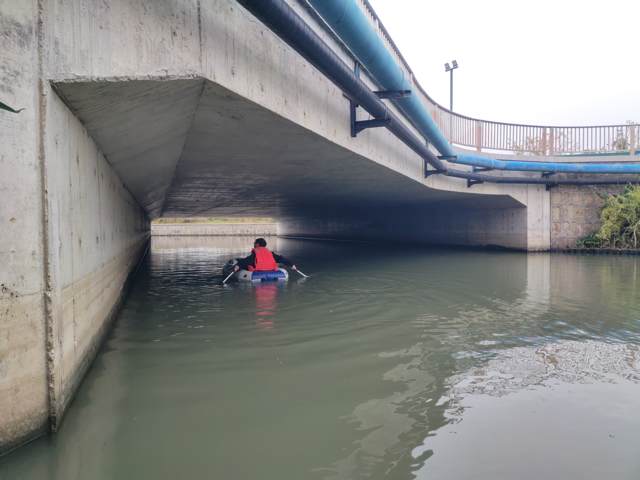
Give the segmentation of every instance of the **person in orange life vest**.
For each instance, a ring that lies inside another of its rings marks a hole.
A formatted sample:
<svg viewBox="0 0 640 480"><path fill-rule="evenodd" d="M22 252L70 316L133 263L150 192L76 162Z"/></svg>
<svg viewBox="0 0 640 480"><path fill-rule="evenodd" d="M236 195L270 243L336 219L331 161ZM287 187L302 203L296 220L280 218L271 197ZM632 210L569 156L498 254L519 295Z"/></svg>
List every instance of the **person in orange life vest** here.
<svg viewBox="0 0 640 480"><path fill-rule="evenodd" d="M238 259L238 263L234 266L234 271L237 271L241 269L252 271L272 271L278 269L278 263L280 263L290 267L292 270L296 270L296 266L288 259L272 252L266 248L267 243L264 238L257 238L254 243L254 247L251 254L247 257L242 259Z"/></svg>

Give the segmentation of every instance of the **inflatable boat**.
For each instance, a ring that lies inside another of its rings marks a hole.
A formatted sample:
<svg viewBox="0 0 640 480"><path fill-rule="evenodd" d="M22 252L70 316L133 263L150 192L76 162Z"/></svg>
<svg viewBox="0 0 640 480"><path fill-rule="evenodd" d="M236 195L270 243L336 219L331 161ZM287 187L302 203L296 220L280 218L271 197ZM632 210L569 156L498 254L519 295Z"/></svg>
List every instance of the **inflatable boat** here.
<svg viewBox="0 0 640 480"><path fill-rule="evenodd" d="M232 276L231 279L241 282L261 282L284 281L288 280L289 275L286 269L282 268L278 268L277 270L271 271L252 271L241 269ZM236 259L231 259L223 267L223 275L226 277L231 274L236 264L238 263Z"/></svg>

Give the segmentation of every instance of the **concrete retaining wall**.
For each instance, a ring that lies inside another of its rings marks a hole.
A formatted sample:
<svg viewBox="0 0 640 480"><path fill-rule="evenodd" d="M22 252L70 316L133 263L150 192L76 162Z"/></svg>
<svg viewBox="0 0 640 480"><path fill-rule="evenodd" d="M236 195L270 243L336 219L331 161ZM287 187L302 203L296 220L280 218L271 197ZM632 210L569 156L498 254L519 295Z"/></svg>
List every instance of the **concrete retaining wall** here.
<svg viewBox="0 0 640 480"><path fill-rule="evenodd" d="M14 2L0 1L0 56L0 99L11 106L26 109L18 115L0 110L0 452L45 429L48 412L45 342L42 208L42 185L40 160L38 155L39 139L35 128L39 120L39 104L37 92L38 70L35 2Z"/></svg>
<svg viewBox="0 0 640 480"><path fill-rule="evenodd" d="M54 430L92 359L120 301L127 276L135 265L148 238L148 222L144 213L124 186L77 118L70 112L50 88L46 93L46 178L48 211L49 277L51 308L47 341L54 355L50 356L49 381L50 414Z"/></svg>
<svg viewBox="0 0 640 480"><path fill-rule="evenodd" d="M41 52L38 47L38 12L34 1L20 2L0 1L0 51L2 58L0 73L0 100L25 110L17 115L0 110L0 337L0 454L56 426L98 348L122 296L125 281L138 259L148 237L148 222L144 213L116 175L82 125L53 92L43 77Z"/></svg>
<svg viewBox="0 0 640 480"><path fill-rule="evenodd" d="M604 203L604 197L608 194L617 194L622 192L623 186L563 186L551 189L551 249L555 250L574 249L579 239L598 230L601 224L600 213Z"/></svg>
<svg viewBox="0 0 640 480"><path fill-rule="evenodd" d="M277 224L273 223L221 223L217 224L195 223L165 223L159 224L155 223L151 225L151 236L240 236L244 235L251 236L273 236L277 235Z"/></svg>

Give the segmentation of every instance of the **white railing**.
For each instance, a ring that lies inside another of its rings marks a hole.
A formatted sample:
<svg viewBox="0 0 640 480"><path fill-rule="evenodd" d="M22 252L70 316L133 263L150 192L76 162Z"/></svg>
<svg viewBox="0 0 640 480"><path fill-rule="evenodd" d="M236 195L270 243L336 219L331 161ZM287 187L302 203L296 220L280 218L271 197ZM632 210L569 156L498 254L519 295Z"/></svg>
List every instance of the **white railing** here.
<svg viewBox="0 0 640 480"><path fill-rule="evenodd" d="M618 125L586 126L550 126L515 124L476 119L453 113L435 103L431 109L433 119L450 142L456 145L473 148L479 151L490 150L515 152L524 154L545 155L607 154L633 152L639 149L640 125L633 123Z"/></svg>

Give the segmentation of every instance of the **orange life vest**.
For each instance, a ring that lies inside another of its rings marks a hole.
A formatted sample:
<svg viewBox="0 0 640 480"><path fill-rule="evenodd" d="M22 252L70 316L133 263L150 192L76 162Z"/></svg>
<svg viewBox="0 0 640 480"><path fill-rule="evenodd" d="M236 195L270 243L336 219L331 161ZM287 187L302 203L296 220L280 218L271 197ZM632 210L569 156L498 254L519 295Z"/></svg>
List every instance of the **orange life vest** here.
<svg viewBox="0 0 640 480"><path fill-rule="evenodd" d="M278 266L272 253L272 252L265 247L257 247L252 250L255 255L255 265L253 270L260 271L270 271L277 270Z"/></svg>

